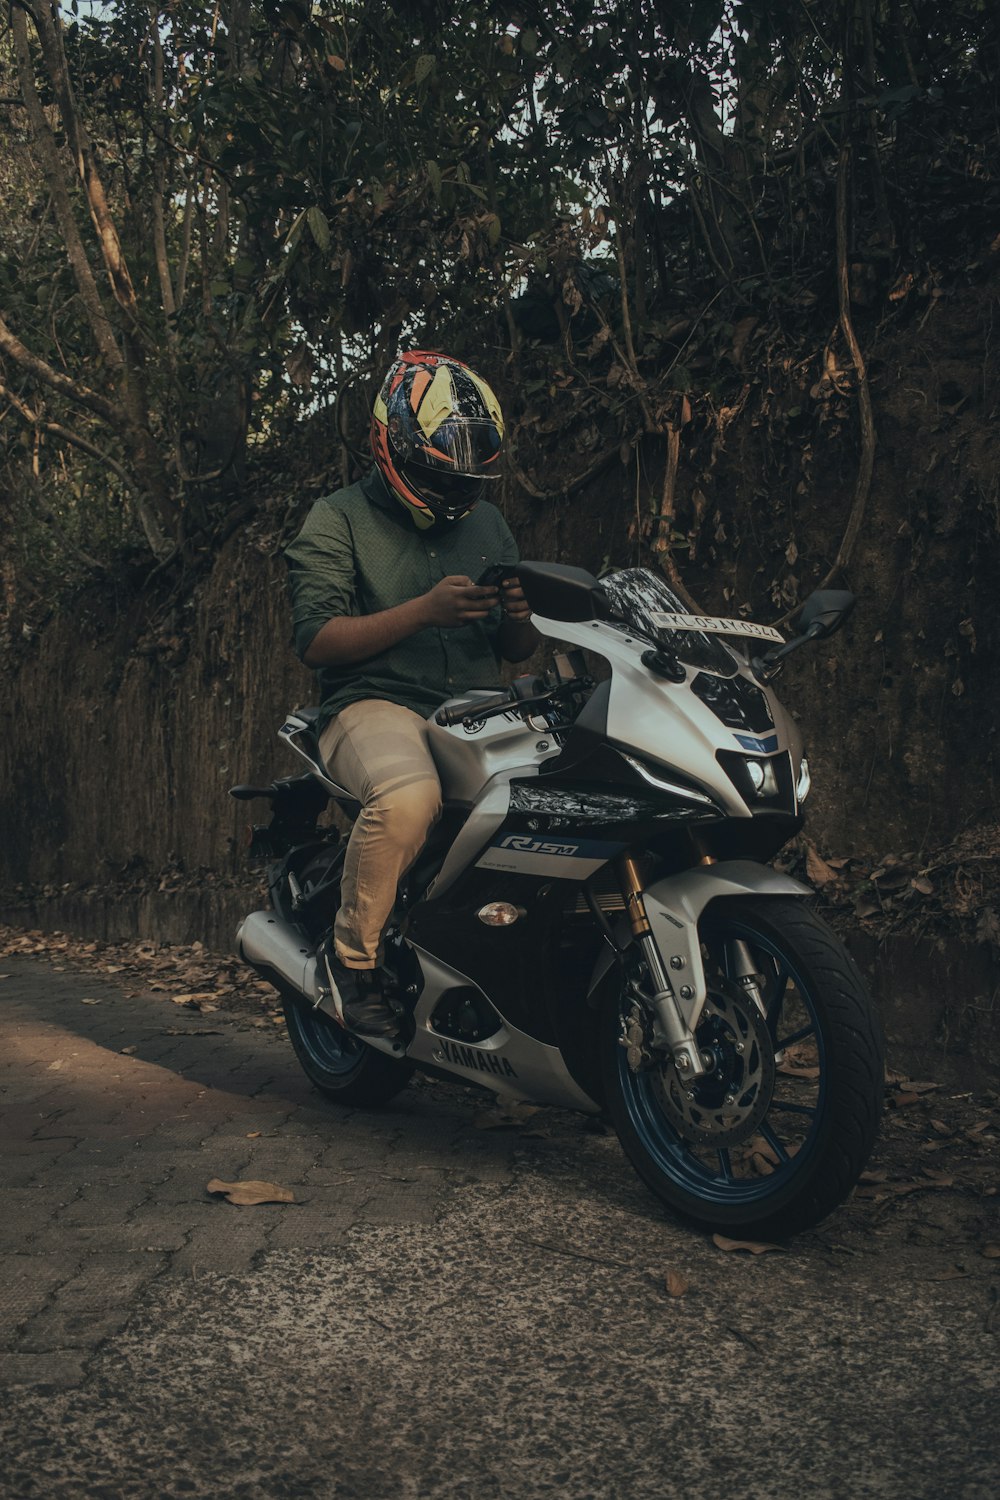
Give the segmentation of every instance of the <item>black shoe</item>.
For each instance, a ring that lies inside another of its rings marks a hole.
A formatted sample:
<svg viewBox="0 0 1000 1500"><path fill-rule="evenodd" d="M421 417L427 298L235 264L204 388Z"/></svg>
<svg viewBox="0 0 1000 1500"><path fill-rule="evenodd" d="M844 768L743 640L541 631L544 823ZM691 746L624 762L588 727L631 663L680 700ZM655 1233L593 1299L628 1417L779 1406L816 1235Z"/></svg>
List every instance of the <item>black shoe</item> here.
<svg viewBox="0 0 1000 1500"><path fill-rule="evenodd" d="M328 981L338 1018L345 1029L359 1035L393 1040L400 1035L400 1023L395 1009L383 993L384 975L379 969L352 969L343 964L336 955L332 941L328 938L320 948L318 958Z"/></svg>

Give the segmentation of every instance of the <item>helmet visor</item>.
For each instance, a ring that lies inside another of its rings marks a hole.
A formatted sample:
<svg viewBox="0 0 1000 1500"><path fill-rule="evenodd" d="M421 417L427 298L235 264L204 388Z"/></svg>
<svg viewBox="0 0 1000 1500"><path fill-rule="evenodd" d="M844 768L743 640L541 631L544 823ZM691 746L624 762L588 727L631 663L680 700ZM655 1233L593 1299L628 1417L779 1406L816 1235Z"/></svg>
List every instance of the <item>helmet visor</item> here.
<svg viewBox="0 0 1000 1500"><path fill-rule="evenodd" d="M476 421L456 416L445 420L426 438L418 428L413 449L408 456L409 461L440 472L460 476L481 478L496 477L497 462L502 440L496 425L489 421Z"/></svg>

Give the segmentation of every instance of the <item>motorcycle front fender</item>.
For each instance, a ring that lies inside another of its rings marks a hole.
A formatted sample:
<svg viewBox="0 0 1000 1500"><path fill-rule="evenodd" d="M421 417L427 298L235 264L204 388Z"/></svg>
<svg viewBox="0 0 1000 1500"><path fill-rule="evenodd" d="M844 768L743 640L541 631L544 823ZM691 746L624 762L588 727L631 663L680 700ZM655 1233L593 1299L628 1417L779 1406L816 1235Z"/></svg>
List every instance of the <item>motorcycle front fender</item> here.
<svg viewBox="0 0 1000 1500"><path fill-rule="evenodd" d="M675 993L677 1003L687 1028L693 1033L699 1021L707 988L699 938L698 925L707 907L718 898L740 896L768 897L775 896L806 898L814 894L811 888L793 878L750 860L731 860L693 868L655 882L644 891L643 899L652 934ZM605 947L592 976L589 993L593 994L616 959ZM630 940L628 919L622 919L614 934L621 947Z"/></svg>

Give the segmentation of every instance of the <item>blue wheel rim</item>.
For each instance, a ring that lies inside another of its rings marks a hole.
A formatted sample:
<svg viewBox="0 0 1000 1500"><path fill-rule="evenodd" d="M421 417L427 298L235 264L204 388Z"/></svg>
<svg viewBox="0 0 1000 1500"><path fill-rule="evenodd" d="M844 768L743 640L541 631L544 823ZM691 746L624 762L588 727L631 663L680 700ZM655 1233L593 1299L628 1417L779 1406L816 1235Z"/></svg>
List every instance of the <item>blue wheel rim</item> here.
<svg viewBox="0 0 1000 1500"><path fill-rule="evenodd" d="M308 1010L298 1005L294 1021L302 1047L314 1067L344 1082L361 1066L364 1055L364 1045L346 1032L333 1020L321 1013Z"/></svg>
<svg viewBox="0 0 1000 1500"><path fill-rule="evenodd" d="M765 1175L740 1175L729 1147L691 1146L666 1116L659 1095L658 1071L631 1072L623 1046L619 1048L617 1061L621 1093L631 1125L654 1166L677 1187L708 1205L729 1207L760 1205L783 1194L792 1180L804 1172L817 1149L829 1095L827 1049L815 1003L796 961L773 940L733 918L710 935L709 948L727 940L742 940L774 966L762 996L768 1008L768 1029L778 1048L813 1045L819 1074L805 1104L796 1103L785 1084L776 1087L758 1131L775 1163ZM790 987L794 987L796 1009L805 1013L789 1032L781 1026Z"/></svg>

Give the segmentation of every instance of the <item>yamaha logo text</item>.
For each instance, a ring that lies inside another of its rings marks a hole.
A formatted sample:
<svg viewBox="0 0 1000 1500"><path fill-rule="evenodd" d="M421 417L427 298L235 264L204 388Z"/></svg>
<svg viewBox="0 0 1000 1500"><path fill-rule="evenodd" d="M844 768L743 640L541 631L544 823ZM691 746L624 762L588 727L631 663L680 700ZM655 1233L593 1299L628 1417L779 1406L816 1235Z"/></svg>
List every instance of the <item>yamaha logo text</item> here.
<svg viewBox="0 0 1000 1500"><path fill-rule="evenodd" d="M444 1040L440 1041L440 1057L446 1062L472 1070L507 1077L517 1077L516 1071L505 1058L493 1052L482 1052L471 1047Z"/></svg>

